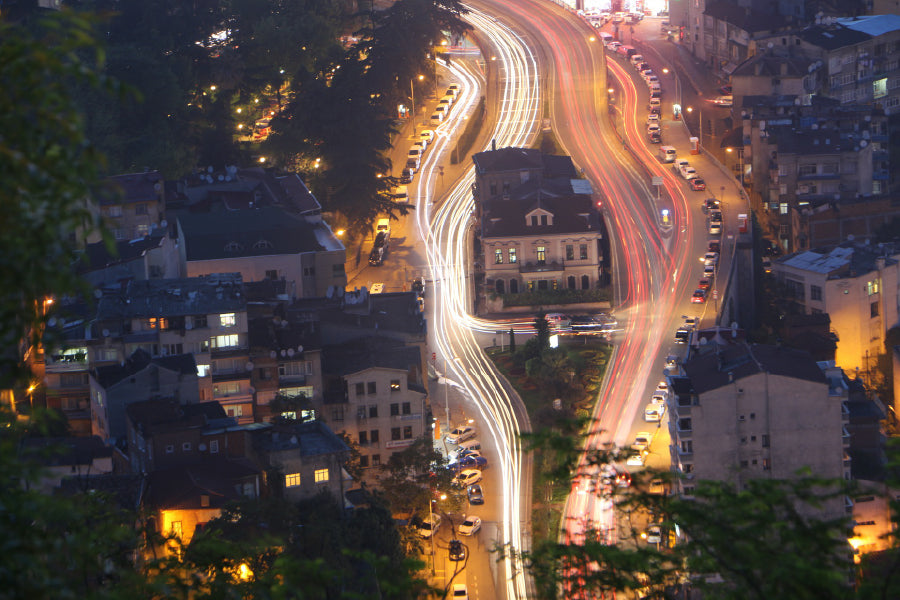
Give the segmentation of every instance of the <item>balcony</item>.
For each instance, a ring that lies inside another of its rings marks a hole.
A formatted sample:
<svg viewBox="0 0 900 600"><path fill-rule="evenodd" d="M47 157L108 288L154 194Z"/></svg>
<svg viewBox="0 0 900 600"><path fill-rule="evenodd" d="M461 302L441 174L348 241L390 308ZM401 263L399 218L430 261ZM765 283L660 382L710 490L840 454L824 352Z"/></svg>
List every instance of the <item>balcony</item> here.
<svg viewBox="0 0 900 600"><path fill-rule="evenodd" d="M562 273L565 269L565 263L561 261L552 261L550 262L528 262L520 263L519 270L520 273Z"/></svg>
<svg viewBox="0 0 900 600"><path fill-rule="evenodd" d="M842 427L842 444L845 448L849 447L851 440L851 436L849 432L847 431L846 427Z"/></svg>

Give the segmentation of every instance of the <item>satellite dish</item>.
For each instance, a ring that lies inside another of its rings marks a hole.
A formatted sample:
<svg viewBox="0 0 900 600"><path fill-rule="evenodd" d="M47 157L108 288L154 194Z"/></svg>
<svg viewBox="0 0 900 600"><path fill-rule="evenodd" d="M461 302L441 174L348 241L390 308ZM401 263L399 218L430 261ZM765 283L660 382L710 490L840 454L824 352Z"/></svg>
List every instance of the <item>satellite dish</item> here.
<svg viewBox="0 0 900 600"><path fill-rule="evenodd" d="M153 185L153 189L158 192L160 191L162 187L159 182L158 182Z"/></svg>
<svg viewBox="0 0 900 600"><path fill-rule="evenodd" d="M287 353L286 350L282 349L280 352L281 356L284 357L285 357Z"/></svg>
<svg viewBox="0 0 900 600"><path fill-rule="evenodd" d="M253 370L254 366L253 362L249 361L248 361L245 366L245 368L248 372Z"/></svg>
<svg viewBox="0 0 900 600"><path fill-rule="evenodd" d="M767 47L768 49L772 49L774 45L772 42L768 42Z"/></svg>
<svg viewBox="0 0 900 600"><path fill-rule="evenodd" d="M221 174L220 173L217 177L217 180L220 182L224 181L224 176Z"/></svg>
<svg viewBox="0 0 900 600"><path fill-rule="evenodd" d="M99 289L95 289L94 294L95 298L101 298L103 294L101 289L97 288Z"/></svg>
<svg viewBox="0 0 900 600"><path fill-rule="evenodd" d="M270 358L275 359L277 356L277 352L273 350L274 351L270 351Z"/></svg>
<svg viewBox="0 0 900 600"><path fill-rule="evenodd" d="M292 347L287 350L287 354L289 357L293 357L295 353L295 351Z"/></svg>
<svg viewBox="0 0 900 600"><path fill-rule="evenodd" d="M212 173L214 171L214 167L210 165L210 166L207 167L207 171L208 173Z"/></svg>
<svg viewBox="0 0 900 600"><path fill-rule="evenodd" d="M207 450L206 449L206 444L204 443L200 443L198 446L198 450L203 451Z"/></svg>
<svg viewBox="0 0 900 600"><path fill-rule="evenodd" d="M185 324L185 329L188 330L192 330L193 328L193 324L191 321L187 321Z"/></svg>
<svg viewBox="0 0 900 600"><path fill-rule="evenodd" d="M859 146L862 148L864 148L868 145L868 141L864 139L859 142Z"/></svg>
<svg viewBox="0 0 900 600"><path fill-rule="evenodd" d="M303 351L303 347L302 345L298 345L297 350L298 352L302 353Z"/></svg>
<svg viewBox="0 0 900 600"><path fill-rule="evenodd" d="M168 226L168 223L166 219L163 219L160 224L160 227L165 228Z"/></svg>

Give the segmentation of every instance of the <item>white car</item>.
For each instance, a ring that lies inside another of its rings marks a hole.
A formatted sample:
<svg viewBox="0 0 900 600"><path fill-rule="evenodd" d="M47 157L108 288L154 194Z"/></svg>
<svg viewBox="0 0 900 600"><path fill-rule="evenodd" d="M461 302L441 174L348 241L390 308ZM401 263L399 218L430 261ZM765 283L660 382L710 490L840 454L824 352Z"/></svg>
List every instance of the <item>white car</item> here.
<svg viewBox="0 0 900 600"><path fill-rule="evenodd" d="M719 255L715 252L707 252L704 256L704 265L708 266L709 265L713 266L717 265Z"/></svg>
<svg viewBox="0 0 900 600"><path fill-rule="evenodd" d="M686 317L684 320L684 327L696 328L699 324L699 320L700 321L698 317ZM668 390L668 387L664 388ZM658 389L660 389L659 387L658 385Z"/></svg>
<svg viewBox="0 0 900 600"><path fill-rule="evenodd" d="M451 597L454 600L468 600L469 598L467 591L467 588L465 584L454 584L453 587Z"/></svg>
<svg viewBox="0 0 900 600"><path fill-rule="evenodd" d="M661 532L661 528L656 525L651 525L641 537L645 539L648 543L653 544L657 544L661 543L662 539Z"/></svg>
<svg viewBox="0 0 900 600"><path fill-rule="evenodd" d="M440 527L442 520L441 516L438 514L430 514L429 516L422 520L421 524L418 529L418 532L421 537L427 539L431 537Z"/></svg>
<svg viewBox="0 0 900 600"><path fill-rule="evenodd" d="M667 393L669 390L669 386L668 382L664 380L660 380L658 384L657 385L657 391L662 391ZM685 319L686 324L688 320L689 319Z"/></svg>
<svg viewBox="0 0 900 600"><path fill-rule="evenodd" d="M479 531L482 523L481 518L477 516L468 516L459 526L458 531L460 535L469 536L473 535Z"/></svg>
<svg viewBox="0 0 900 600"><path fill-rule="evenodd" d="M458 444L473 438L476 436L476 431L474 427L468 426L463 427L458 427L449 432L446 438L447 442L451 444Z"/></svg>
<svg viewBox="0 0 900 600"><path fill-rule="evenodd" d="M611 42L606 46L607 50L611 51L616 52L618 48L623 45L621 43L617 41L612 41L614 42Z"/></svg>
<svg viewBox="0 0 900 600"><path fill-rule="evenodd" d="M657 390L651 397L651 403L660 406L665 405L667 398L667 394L663 393Z"/></svg>
<svg viewBox="0 0 900 600"><path fill-rule="evenodd" d="M710 222L709 227L709 231L708 229L710 235L721 235L722 230L720 222Z"/></svg>
<svg viewBox="0 0 900 600"><path fill-rule="evenodd" d="M712 103L718 106L727 107L733 107L733 96L718 96L712 100Z"/></svg>
<svg viewBox="0 0 900 600"><path fill-rule="evenodd" d="M627 458L626 463L627 466L644 466L645 451L639 451L632 455Z"/></svg>
<svg viewBox="0 0 900 600"><path fill-rule="evenodd" d="M464 488L480 482L482 478L482 471L475 469L466 469L462 471L454 478L453 483L458 486Z"/></svg>
<svg viewBox="0 0 900 600"><path fill-rule="evenodd" d="M647 422L660 422L662 419L664 409L664 405L652 402L646 406L644 412L644 420Z"/></svg>
<svg viewBox="0 0 900 600"><path fill-rule="evenodd" d="M451 94L455 96L459 95L460 89L460 88L459 84L455 84L455 83L448 86L446 94Z"/></svg>
<svg viewBox="0 0 900 600"><path fill-rule="evenodd" d="M649 432L640 432L636 434L634 443L632 444L631 448L635 450L642 451L648 448L650 444L652 436Z"/></svg>
<svg viewBox="0 0 900 600"><path fill-rule="evenodd" d="M660 127L658 123L651 122L647 127L647 133L650 134L656 133L660 133Z"/></svg>
<svg viewBox="0 0 900 600"><path fill-rule="evenodd" d="M421 140L427 143L432 143L434 139L434 131L430 129L426 129L421 131L419 135Z"/></svg>
<svg viewBox="0 0 900 600"><path fill-rule="evenodd" d="M655 113L650 113L648 116L648 124L653 123L654 123L658 124L660 119L659 120L659 115Z"/></svg>
<svg viewBox="0 0 900 600"><path fill-rule="evenodd" d="M712 279L715 277L716 266L712 265L705 265L703 273L704 277Z"/></svg>
<svg viewBox="0 0 900 600"><path fill-rule="evenodd" d="M682 176L685 180L689 180L694 178L699 177L699 175L696 170L692 167L688 166L680 171Z"/></svg>

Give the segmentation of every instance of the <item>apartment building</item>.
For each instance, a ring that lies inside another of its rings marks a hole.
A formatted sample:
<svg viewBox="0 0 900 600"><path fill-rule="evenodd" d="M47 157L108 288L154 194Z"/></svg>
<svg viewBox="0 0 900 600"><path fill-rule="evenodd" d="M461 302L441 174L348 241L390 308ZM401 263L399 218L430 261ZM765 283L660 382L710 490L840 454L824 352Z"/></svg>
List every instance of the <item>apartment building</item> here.
<svg viewBox="0 0 900 600"><path fill-rule="evenodd" d="M844 405L847 395L840 369L817 364L808 353L787 348L720 339L697 347L682 365L682 374L669 377L672 393L668 401L671 461L676 474L676 493L686 497L692 496L696 480L729 481L740 488L743 482L757 478L791 479L800 468L808 467L815 476L836 479L850 478L848 418ZM835 517L846 513L850 505L838 500L822 506L825 516Z"/></svg>
<svg viewBox="0 0 900 600"><path fill-rule="evenodd" d="M262 206L236 210L181 214L177 218L179 232L178 244L187 276L199 276L218 273L240 273L245 281L252 282L265 279L286 280L288 297L295 298L324 296L330 289L346 287L345 247L318 214L309 216L291 213L277 206Z"/></svg>
<svg viewBox="0 0 900 600"><path fill-rule="evenodd" d="M898 323L898 284L900 252L888 245L871 245L866 243L846 242L834 247L800 252L780 258L773 263L772 270L785 295L807 314L828 313L832 330L838 338L834 361L849 373L865 375L874 368L877 356L885 351L884 342L887 331Z"/></svg>
<svg viewBox="0 0 900 600"><path fill-rule="evenodd" d="M144 237L158 228L164 230L165 213L164 190L164 182L160 173L155 170L142 173L124 174L110 177L105 180L106 185L94 202L96 209L116 240L129 240ZM98 242L100 239L90 239L89 242Z"/></svg>
<svg viewBox="0 0 900 600"><path fill-rule="evenodd" d="M105 290L98 302L97 317L91 328L88 343L92 365L116 364L140 349L153 357L190 353L194 355L199 381L201 401L219 400L229 414L243 423L253 421L253 400L250 383L252 367L249 358L247 303L240 273L222 273L196 277L131 281L124 286Z"/></svg>
<svg viewBox="0 0 900 600"><path fill-rule="evenodd" d="M370 336L335 346L324 346L322 367L325 386L321 404L316 407L323 421L337 433L345 433L359 444L361 467L377 467L386 462L391 454L404 448L431 431L430 409L421 370L422 358L419 347L405 344L401 341L381 336Z"/></svg>

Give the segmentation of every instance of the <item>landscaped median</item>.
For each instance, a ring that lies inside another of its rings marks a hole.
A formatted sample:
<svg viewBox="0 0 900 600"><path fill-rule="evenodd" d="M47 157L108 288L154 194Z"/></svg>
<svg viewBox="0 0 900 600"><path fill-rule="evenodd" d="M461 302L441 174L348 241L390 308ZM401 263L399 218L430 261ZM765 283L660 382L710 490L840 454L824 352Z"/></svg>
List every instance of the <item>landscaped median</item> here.
<svg viewBox="0 0 900 600"><path fill-rule="evenodd" d="M573 421L590 419L613 347L600 337L570 336L561 337L559 348L544 347L540 352L541 332L518 349L489 348L487 353L521 398L529 415L534 434L562 427L572 427ZM556 540L559 532L561 515L567 495L571 487L571 479L559 477L557 458L544 449L533 450L534 478L532 524L533 539L535 544L546 539Z"/></svg>

